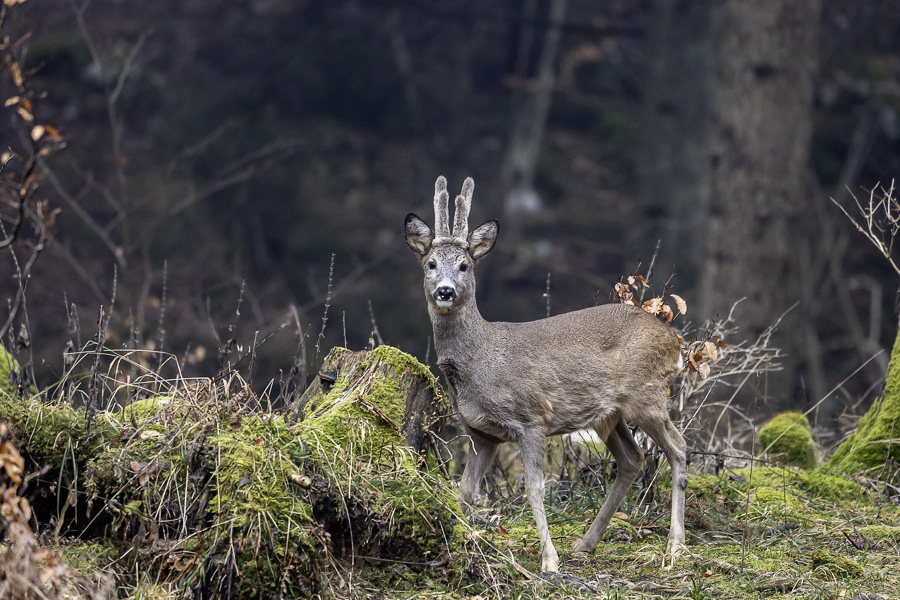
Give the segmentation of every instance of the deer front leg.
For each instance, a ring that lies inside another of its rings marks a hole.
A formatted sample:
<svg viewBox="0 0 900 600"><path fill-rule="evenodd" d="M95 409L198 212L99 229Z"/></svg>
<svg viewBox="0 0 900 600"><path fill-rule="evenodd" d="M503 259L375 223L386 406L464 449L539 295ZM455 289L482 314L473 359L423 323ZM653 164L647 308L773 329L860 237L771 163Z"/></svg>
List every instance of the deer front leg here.
<svg viewBox="0 0 900 600"><path fill-rule="evenodd" d="M539 534L542 550L542 561L541 568L543 572L557 572L559 559L551 539L547 522L543 500L545 491L543 466L544 452L544 435L540 432L526 432L519 436L520 451L524 467L526 495L530 504Z"/></svg>
<svg viewBox="0 0 900 600"><path fill-rule="evenodd" d="M494 459L498 445L485 439L471 432L470 437L471 441L470 450L460 484L459 497L463 510L468 510L473 507L480 494L481 481Z"/></svg>

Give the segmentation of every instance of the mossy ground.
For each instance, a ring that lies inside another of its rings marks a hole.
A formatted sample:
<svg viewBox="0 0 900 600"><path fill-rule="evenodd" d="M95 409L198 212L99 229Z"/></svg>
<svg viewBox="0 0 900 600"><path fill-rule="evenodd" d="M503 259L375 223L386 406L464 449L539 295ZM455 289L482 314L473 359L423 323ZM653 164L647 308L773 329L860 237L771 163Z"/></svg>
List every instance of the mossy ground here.
<svg viewBox="0 0 900 600"><path fill-rule="evenodd" d="M547 508L552 537L561 557L560 576L540 579L540 547L529 508L522 498L502 499L485 511L497 524L480 531L476 562L517 565L512 569L493 569L496 586L470 589L484 597L598 598L775 598L794 590L790 597L818 598L847 597L897 598L900 587L900 535L895 524L900 518L900 507L850 479L796 469L765 467L732 471L718 475L693 473L689 479L686 519L688 543L692 555L678 558L673 569L663 569L669 517L667 495L648 505L639 503L636 486L620 508L627 520L614 520L599 546L589 557L574 556L571 550L587 528L604 497L587 488L560 492L561 483L549 483Z"/></svg>

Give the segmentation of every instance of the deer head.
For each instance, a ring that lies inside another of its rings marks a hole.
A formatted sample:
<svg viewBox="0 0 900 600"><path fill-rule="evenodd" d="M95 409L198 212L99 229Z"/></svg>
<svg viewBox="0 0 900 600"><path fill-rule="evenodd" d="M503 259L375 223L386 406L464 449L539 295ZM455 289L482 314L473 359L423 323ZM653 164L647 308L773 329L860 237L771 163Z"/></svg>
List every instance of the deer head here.
<svg viewBox="0 0 900 600"><path fill-rule="evenodd" d="M499 230L499 222L495 220L488 221L469 234L467 222L475 183L471 177L466 179L457 198L452 233L449 226L447 181L442 175L436 179L434 200L435 218L435 232L417 215L410 213L405 220L405 234L407 243L411 249L419 255L424 271L424 291L430 307L442 315L450 314L474 300L475 294L474 268L476 263L494 247Z"/></svg>

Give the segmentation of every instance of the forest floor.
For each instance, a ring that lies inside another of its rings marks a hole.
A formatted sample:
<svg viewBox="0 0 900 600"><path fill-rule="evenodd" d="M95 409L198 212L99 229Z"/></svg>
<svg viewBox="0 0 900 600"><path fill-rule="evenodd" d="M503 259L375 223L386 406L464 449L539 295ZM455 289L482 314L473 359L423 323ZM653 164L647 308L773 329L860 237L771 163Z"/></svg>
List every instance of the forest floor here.
<svg viewBox="0 0 900 600"><path fill-rule="evenodd" d="M638 504L636 492L627 500L597 549L586 557L572 555L572 548L589 525L604 495L600 490L581 488L567 493L559 483L550 486L547 505L552 537L561 557L559 575L540 574L540 547L530 511L523 497L507 497L494 504L482 526L472 534L481 540L477 556L469 558L485 573L494 571L493 585L479 595L486 597L539 598L857 598L861 599L900 598L900 510L894 498L881 497L869 482L776 467L759 467L711 475L695 474L689 479L686 525L690 555L679 557L672 568L662 566L668 531L667 493L648 503Z"/></svg>
<svg viewBox="0 0 900 600"><path fill-rule="evenodd" d="M900 503L896 488L870 477L778 466L758 458L697 454L690 468L685 519L688 551L667 568L663 559L669 527L669 466L653 451L594 553L577 557L572 552L605 498L616 468L600 444L549 440L546 505L551 534L561 560L558 574L540 574L540 544L512 447L502 450L498 468L488 475L488 503L465 517L456 500L457 461L417 460L402 441L403 401L395 392L417 381L441 394L433 376L410 356L383 346L364 354L309 402L306 416L298 421L272 412L264 398L255 398L240 379L179 382L164 394L87 415L82 407L0 394L0 415L10 426L0 424L0 589L21 580L27 599L99 600L114 597L146 600L338 598L438 598L480 600L491 598L805 598L900 599Z"/></svg>
<svg viewBox="0 0 900 600"><path fill-rule="evenodd" d="M590 598L594 599L681 598L758 598L885 599L900 598L900 514L896 496L884 496L872 482L793 469L761 466L724 472L719 475L694 473L689 480L686 520L688 555L678 556L673 567L663 566L669 518L665 471L660 478L656 498L641 502L637 485L621 507L596 551L587 556L574 556L572 550L605 497L605 485L569 485L559 481L548 482L546 505L553 539L561 558L559 574L540 573L540 546L531 511L522 493L505 493L462 524L465 543L448 561L401 560L367 557L339 561L325 597L382 599L405 598L438 598L480 600L491 598ZM118 545L63 538L49 545L61 550L71 568L94 580L122 559ZM126 597L158 600L181 598L184 591L146 573L146 579L124 592Z"/></svg>

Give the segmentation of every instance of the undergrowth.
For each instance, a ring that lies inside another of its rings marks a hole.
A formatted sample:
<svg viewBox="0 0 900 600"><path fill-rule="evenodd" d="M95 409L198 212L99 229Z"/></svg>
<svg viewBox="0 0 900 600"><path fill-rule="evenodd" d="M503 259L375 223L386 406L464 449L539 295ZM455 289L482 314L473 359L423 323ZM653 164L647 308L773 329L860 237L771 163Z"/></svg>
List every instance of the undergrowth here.
<svg viewBox="0 0 900 600"><path fill-rule="evenodd" d="M358 371L336 379L310 401L302 418L294 419L289 410L273 413L236 373L213 379L156 379L150 369L137 378L121 378L122 365L133 366L124 354L103 350L112 368L96 379L106 401L92 413L70 401L86 391L91 373L69 378L69 403L0 395L0 411L10 423L31 475L13 495L31 498L39 536L34 538L36 572L55 564L85 599L113 581L121 598L180 598L192 590L220 598L324 597L573 598L754 598L791 592L813 598L848 597L891 598L900 586L896 568L900 559L900 508L877 482L774 464L745 455L695 452L689 481L686 523L690 554L681 556L670 571L663 568L670 487L668 467L655 450L647 450L647 467L631 489L596 551L585 557L571 553L604 499L616 467L600 443L575 437L548 440L546 506L551 533L561 555L560 575L540 574L540 545L512 447L503 450L490 479L488 504L467 517L459 509L451 476L459 461L417 457L405 444L398 426L404 415L393 402L401 378L416 372L428 386L437 383L413 358L388 348L361 355ZM368 387L357 385L373 370L388 378ZM18 548L9 540L0 552Z"/></svg>

